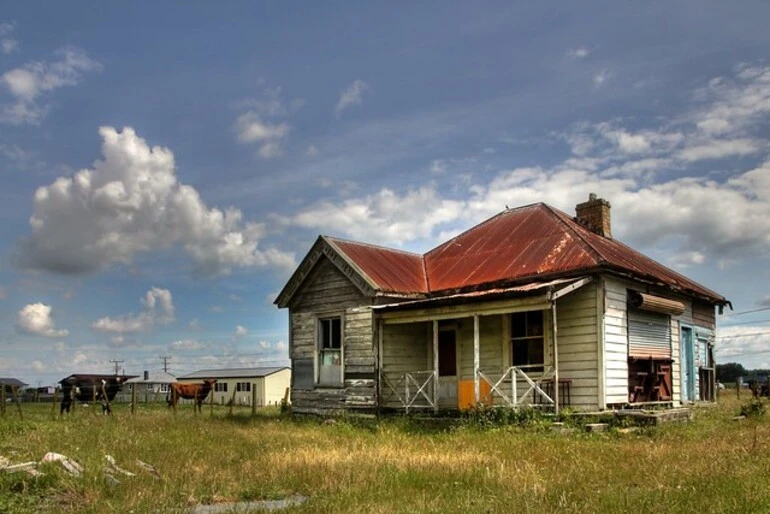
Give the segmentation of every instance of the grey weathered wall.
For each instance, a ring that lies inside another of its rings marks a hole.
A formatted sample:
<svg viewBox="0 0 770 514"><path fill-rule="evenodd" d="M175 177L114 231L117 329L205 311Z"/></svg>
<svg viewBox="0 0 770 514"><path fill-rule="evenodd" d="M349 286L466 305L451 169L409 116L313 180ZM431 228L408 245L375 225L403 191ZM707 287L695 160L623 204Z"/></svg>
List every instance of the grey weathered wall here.
<svg viewBox="0 0 770 514"><path fill-rule="evenodd" d="M374 333L372 322L371 299L367 297L326 257L321 257L305 281L296 292L290 308L290 321L291 327L290 350L294 373L292 380L292 406L294 411L300 413L333 414L348 408L372 407L375 402L375 354ZM345 378L343 387L318 387L305 374L314 372L316 355L316 332L317 318L327 316L342 316L344 321L343 330L343 356Z"/></svg>
<svg viewBox="0 0 770 514"><path fill-rule="evenodd" d="M432 345L432 324L428 322L420 322L388 325L384 325L383 341L382 370L383 374L389 377L395 388L396 375L401 373L429 370L433 368L429 349ZM387 384L383 382L382 389L382 407L397 408L402 407L396 395L392 392Z"/></svg>

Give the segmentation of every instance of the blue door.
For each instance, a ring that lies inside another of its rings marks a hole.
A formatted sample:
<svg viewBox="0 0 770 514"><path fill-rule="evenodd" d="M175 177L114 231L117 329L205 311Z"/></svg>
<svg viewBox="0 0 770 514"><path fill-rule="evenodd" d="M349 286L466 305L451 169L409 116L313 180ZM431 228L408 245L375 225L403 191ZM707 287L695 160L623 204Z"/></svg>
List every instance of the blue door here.
<svg viewBox="0 0 770 514"><path fill-rule="evenodd" d="M695 401L695 375L694 352L694 341L692 328L688 327L681 327L681 342L680 349L682 398L683 401Z"/></svg>

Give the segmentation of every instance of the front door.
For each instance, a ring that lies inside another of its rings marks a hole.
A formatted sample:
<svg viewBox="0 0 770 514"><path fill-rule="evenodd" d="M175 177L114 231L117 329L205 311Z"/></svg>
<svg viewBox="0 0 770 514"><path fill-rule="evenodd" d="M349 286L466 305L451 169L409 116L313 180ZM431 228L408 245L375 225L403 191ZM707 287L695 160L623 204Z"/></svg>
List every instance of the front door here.
<svg viewBox="0 0 770 514"><path fill-rule="evenodd" d="M695 401L695 377L694 354L694 344L692 327L682 327L681 332L681 354L680 358L681 364L681 377L682 397L683 401Z"/></svg>
<svg viewBox="0 0 770 514"><path fill-rule="evenodd" d="M457 407L457 350L456 331L453 329L449 330L440 330L438 343L439 351L439 389L438 393L439 397L438 402L440 408L449 408L453 409Z"/></svg>

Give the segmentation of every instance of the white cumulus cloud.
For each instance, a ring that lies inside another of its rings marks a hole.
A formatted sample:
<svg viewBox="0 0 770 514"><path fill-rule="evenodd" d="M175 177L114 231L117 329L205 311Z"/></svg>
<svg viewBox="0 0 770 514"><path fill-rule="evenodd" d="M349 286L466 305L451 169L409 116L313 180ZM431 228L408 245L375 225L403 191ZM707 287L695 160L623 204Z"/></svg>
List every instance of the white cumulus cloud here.
<svg viewBox="0 0 770 514"><path fill-rule="evenodd" d="M294 99L286 106L281 99L281 87L271 88L266 86L263 79L257 83L263 88L258 98L246 100L240 103L248 109L238 116L233 128L237 138L240 143L258 145L258 155L264 159L269 159L281 156L291 131L291 125L283 120L301 107L304 103L304 99Z"/></svg>
<svg viewBox="0 0 770 514"><path fill-rule="evenodd" d="M54 326L54 322L52 316L52 307L42 303L36 303L32 304L28 304L19 311L16 324L17 330L23 333L51 338L58 338L65 337L69 334L69 330L63 329L57 330Z"/></svg>
<svg viewBox="0 0 770 514"><path fill-rule="evenodd" d="M119 131L111 127L101 127L103 160L96 161L92 168L79 171L72 177L60 177L51 184L37 189L34 199L34 211L30 219L31 234L21 241L21 263L28 267L66 274L82 274L96 272L116 264L129 265L138 254L180 248L192 259L195 272L210 275L228 273L235 267L273 266L287 268L294 267L294 255L273 248L261 249L259 244L266 231L263 224L243 221L241 210L208 208L195 188L179 182L175 174L174 155L170 149L157 146L151 147L129 127Z"/></svg>
<svg viewBox="0 0 770 514"><path fill-rule="evenodd" d="M237 118L235 128L239 141L243 143L256 143L260 146L258 152L260 156L267 159L282 155L283 145L290 132L290 126L284 122L274 124L270 124L264 121L258 113L254 112L248 112L241 115Z"/></svg>
<svg viewBox="0 0 770 514"><path fill-rule="evenodd" d="M21 67L7 71L0 76L0 85L4 87L14 99L13 103L0 106L0 121L16 125L25 124L38 124L48 111L48 105L39 100L42 96L59 88L67 86L76 86L82 79L84 73L101 69L101 64L91 58L82 50L75 48L65 48L56 52L57 60L52 62L38 61L30 62Z"/></svg>
<svg viewBox="0 0 770 514"><path fill-rule="evenodd" d="M144 306L144 311L138 314L132 314L121 316L115 318L107 317L100 318L92 324L91 328L96 331L122 334L147 331L156 325L165 325L175 320L175 311L172 296L169 290L152 287L140 301Z"/></svg>
<svg viewBox="0 0 770 514"><path fill-rule="evenodd" d="M322 202L299 213L288 221L302 227L323 230L329 230L333 233L342 234L364 241L397 244L428 237L435 228L443 223L455 220L462 215L463 202L442 198L436 188L431 186L425 186L420 188L408 191L402 195L390 189L383 189L374 194L359 198L350 199L338 204L330 202Z"/></svg>
<svg viewBox="0 0 770 514"><path fill-rule="evenodd" d="M0 25L0 52L7 55L12 53L18 49L19 45L18 41L11 36L15 28L15 24L10 22L2 22Z"/></svg>
<svg viewBox="0 0 770 514"><path fill-rule="evenodd" d="M363 101L363 94L371 88L362 80L358 79L351 83L342 93L334 111L338 119L341 116L342 112L350 107L357 105L361 105Z"/></svg>
<svg viewBox="0 0 770 514"><path fill-rule="evenodd" d="M191 339L187 339L183 340L179 340L175 341L170 344L170 349L180 351L192 351L201 349L205 346L201 342Z"/></svg>
<svg viewBox="0 0 770 514"><path fill-rule="evenodd" d="M233 334L233 339L239 339L244 337L248 334L248 330L244 327L240 325L237 325L235 330Z"/></svg>
<svg viewBox="0 0 770 514"><path fill-rule="evenodd" d="M574 59L579 59L581 60L587 58L591 54L590 50L584 47L579 47L568 50L567 56Z"/></svg>

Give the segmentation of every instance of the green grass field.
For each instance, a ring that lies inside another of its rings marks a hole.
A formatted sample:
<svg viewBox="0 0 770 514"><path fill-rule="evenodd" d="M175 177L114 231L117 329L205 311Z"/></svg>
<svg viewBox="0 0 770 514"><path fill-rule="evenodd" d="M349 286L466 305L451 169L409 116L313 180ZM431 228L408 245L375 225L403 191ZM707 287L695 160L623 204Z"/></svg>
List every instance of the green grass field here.
<svg viewBox="0 0 770 514"><path fill-rule="evenodd" d="M717 406L697 409L694 423L653 428L627 433L619 429L597 434L555 432L542 420L530 425L480 428L471 423L437 426L402 417L376 421L342 420L330 425L316 419L279 418L277 411L265 411L252 418L247 408L229 417L227 408L217 407L212 418L207 407L199 416L187 405L174 414L162 407L141 408L132 416L127 406L116 405L114 417L100 416L83 407L67 418L52 417L50 404L25 404L23 422L12 405L0 421L0 454L15 463L39 459L50 450L78 460L86 469L82 477L69 476L57 462L39 465L44 476L0 473L0 512L183 512L198 504L282 498L296 492L310 497L306 503L281 512L389 513L394 512L715 512L770 512L770 423L765 419L733 421L741 406L731 392ZM113 456L121 467L137 473L134 477L115 475L121 484L111 486L103 472L105 453ZM156 466L162 478L157 479L137 466L136 458Z"/></svg>

